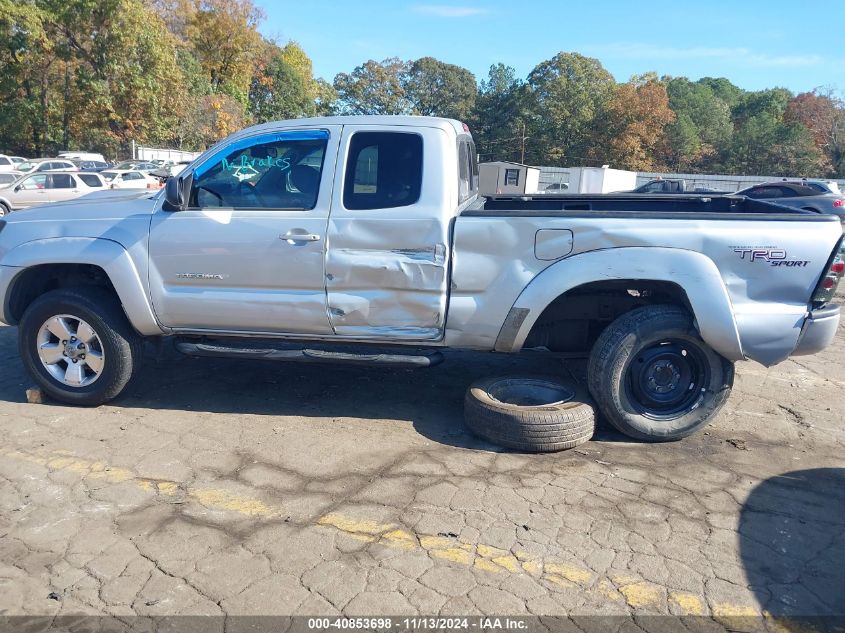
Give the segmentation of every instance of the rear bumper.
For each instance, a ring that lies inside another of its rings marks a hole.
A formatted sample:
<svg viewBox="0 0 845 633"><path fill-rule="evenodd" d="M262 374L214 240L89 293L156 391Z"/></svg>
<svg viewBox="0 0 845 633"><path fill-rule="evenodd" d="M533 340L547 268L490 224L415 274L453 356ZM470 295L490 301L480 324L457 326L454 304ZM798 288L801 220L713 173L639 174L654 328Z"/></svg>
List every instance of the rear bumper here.
<svg viewBox="0 0 845 633"><path fill-rule="evenodd" d="M840 320L840 305L828 305L816 310L811 311L804 324L797 344L791 355L805 355L814 354L829 346L834 339Z"/></svg>

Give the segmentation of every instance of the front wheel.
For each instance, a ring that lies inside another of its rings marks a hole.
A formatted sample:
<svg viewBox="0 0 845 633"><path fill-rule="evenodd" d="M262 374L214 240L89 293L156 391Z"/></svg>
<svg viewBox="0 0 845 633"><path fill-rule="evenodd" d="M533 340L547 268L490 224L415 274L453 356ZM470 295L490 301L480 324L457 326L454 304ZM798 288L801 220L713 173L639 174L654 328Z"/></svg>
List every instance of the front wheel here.
<svg viewBox="0 0 845 633"><path fill-rule="evenodd" d="M693 325L691 315L679 305L654 305L636 309L620 317L605 329L593 347L588 364L588 383L591 394L607 420L621 432L633 438L655 442L677 440L694 433L713 419L728 398L733 383L734 371L733 364L719 355L703 342Z"/></svg>
<svg viewBox="0 0 845 633"><path fill-rule="evenodd" d="M24 364L41 388L54 399L71 404L94 406L108 401L115 397L125 388L140 362L142 351L142 339L131 327L116 297L104 289L92 287L60 289L48 292L37 299L27 308L19 324L19 351Z"/></svg>

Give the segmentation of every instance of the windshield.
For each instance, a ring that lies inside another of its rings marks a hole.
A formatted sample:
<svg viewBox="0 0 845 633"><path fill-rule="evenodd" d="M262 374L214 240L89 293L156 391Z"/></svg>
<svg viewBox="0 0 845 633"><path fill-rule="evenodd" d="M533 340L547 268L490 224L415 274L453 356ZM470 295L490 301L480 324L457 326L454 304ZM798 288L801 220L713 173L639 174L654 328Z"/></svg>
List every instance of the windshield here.
<svg viewBox="0 0 845 633"><path fill-rule="evenodd" d="M108 181L110 181L114 179L118 174L116 172L104 171L99 173L101 176Z"/></svg>
<svg viewBox="0 0 845 633"><path fill-rule="evenodd" d="M38 163L33 162L29 161L25 161L18 164L16 168L18 171L27 172L32 170L37 167Z"/></svg>
<svg viewBox="0 0 845 633"><path fill-rule="evenodd" d="M129 170L136 166L138 164L132 161L124 161L116 166L116 169L122 169Z"/></svg>

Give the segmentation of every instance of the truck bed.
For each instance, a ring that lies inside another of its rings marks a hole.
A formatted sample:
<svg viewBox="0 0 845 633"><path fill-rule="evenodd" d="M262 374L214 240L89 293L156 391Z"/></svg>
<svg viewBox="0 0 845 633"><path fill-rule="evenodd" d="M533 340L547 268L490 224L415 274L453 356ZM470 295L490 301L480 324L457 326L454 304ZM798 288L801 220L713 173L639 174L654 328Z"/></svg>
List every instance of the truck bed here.
<svg viewBox="0 0 845 633"><path fill-rule="evenodd" d="M689 194L671 196L622 193L618 194L574 194L523 196L494 196L482 198L463 212L463 216L483 216L490 217L514 215L527 216L556 216L561 215L575 217L587 212L605 217L623 217L642 215L677 218L691 214L700 219L716 214L722 220L730 216L745 217L754 213L754 220L763 220L770 215L781 221L795 220L800 221L828 221L824 215L736 195Z"/></svg>

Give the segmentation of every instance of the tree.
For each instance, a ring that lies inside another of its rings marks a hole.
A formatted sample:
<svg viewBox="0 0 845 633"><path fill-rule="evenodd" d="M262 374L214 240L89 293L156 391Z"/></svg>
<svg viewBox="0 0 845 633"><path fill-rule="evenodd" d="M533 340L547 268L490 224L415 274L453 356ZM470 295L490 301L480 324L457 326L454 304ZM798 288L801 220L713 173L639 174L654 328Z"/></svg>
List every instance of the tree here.
<svg viewBox="0 0 845 633"><path fill-rule="evenodd" d="M408 64L397 58L391 58L378 62L370 60L355 68L350 74L340 73L335 77L334 86L338 96L338 108L342 114L379 114L386 115L407 114L411 113L412 105L405 94L404 79L408 69Z"/></svg>
<svg viewBox="0 0 845 633"><path fill-rule="evenodd" d="M262 49L263 39L256 29L264 14L251 0L194 0L194 9L185 29L189 46L205 72L214 92L224 92L238 99L245 105L255 62Z"/></svg>
<svg viewBox="0 0 845 633"><path fill-rule="evenodd" d="M527 106L530 119L529 134L532 138L527 155L534 163L575 164L583 162L595 135L597 119L602 115L614 91L615 81L598 60L575 53L560 53L553 58L543 62L533 69L528 77Z"/></svg>
<svg viewBox="0 0 845 633"><path fill-rule="evenodd" d="M312 116L316 113L316 95L312 96L315 91L308 83L308 78L304 77L302 72L287 62L282 54L275 54L263 72L253 77L249 93L249 109L254 119L258 122Z"/></svg>
<svg viewBox="0 0 845 633"><path fill-rule="evenodd" d="M808 176L824 172L826 158L813 141L812 133L801 123L783 120L787 106L792 99L791 93L784 89L777 88L758 92L746 93L733 109L735 129L726 166L732 173Z"/></svg>
<svg viewBox="0 0 845 633"><path fill-rule="evenodd" d="M730 108L726 102L718 96L712 87L719 80L692 82L685 77L668 78L664 79L669 100L669 105L676 116L675 121L668 126L664 157L664 161L670 168L681 171L693 169L705 169L713 166L728 148L733 130Z"/></svg>
<svg viewBox="0 0 845 633"><path fill-rule="evenodd" d="M477 148L482 160L508 160L521 162L523 160L525 119L524 104L524 84L516 75L516 71L512 68L500 63L490 66L487 79L481 81L470 123Z"/></svg>
<svg viewBox="0 0 845 633"><path fill-rule="evenodd" d="M257 119L263 121L274 119L312 116L331 112L337 96L333 88L325 80L314 78L311 60L297 42L291 41L280 49L274 44L268 44L269 62L262 64L253 77L250 93L250 110Z"/></svg>
<svg viewBox="0 0 845 633"><path fill-rule="evenodd" d="M474 75L467 69L440 61L431 57L425 57L412 62L403 78L404 92L415 114L451 118L464 121L471 115L477 94L477 88Z"/></svg>
<svg viewBox="0 0 845 633"><path fill-rule="evenodd" d="M784 115L784 122L802 124L810 133L817 148L825 154L828 164L828 175L841 178L845 176L845 103L830 91L822 92L819 88L811 92L802 93L794 97L787 105Z"/></svg>
<svg viewBox="0 0 845 633"><path fill-rule="evenodd" d="M659 153L665 142L665 128L675 120L675 115L669 107L669 99L665 86L653 76L635 77L629 82L618 87L609 101L604 118L605 123L596 135L599 142L592 148L600 163L610 163L634 171L651 171L661 167Z"/></svg>

